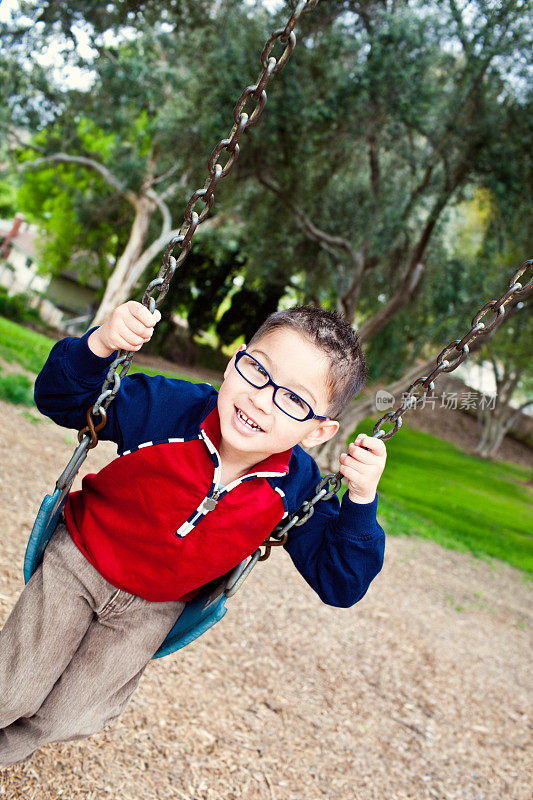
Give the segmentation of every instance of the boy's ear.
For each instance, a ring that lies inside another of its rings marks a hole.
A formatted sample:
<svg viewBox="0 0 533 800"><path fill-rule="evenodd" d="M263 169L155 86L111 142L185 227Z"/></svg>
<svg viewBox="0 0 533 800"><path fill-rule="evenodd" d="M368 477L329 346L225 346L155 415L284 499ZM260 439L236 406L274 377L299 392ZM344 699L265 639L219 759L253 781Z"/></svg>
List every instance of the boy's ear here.
<svg viewBox="0 0 533 800"><path fill-rule="evenodd" d="M301 440L300 444L308 448L322 444L330 440L336 434L339 429L340 425L338 421L329 419L321 422L317 428Z"/></svg>
<svg viewBox="0 0 533 800"><path fill-rule="evenodd" d="M241 344L236 350L231 359L228 363L224 372L224 378L225 380L227 376L230 371L233 367L235 360L236 355L241 351L246 349L246 344Z"/></svg>

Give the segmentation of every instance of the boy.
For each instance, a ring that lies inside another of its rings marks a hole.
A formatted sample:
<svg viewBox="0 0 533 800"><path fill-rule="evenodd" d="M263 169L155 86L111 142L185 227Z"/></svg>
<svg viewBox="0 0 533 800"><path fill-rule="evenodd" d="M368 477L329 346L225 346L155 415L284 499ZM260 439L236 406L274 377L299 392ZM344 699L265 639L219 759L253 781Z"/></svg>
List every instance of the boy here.
<svg viewBox="0 0 533 800"><path fill-rule="evenodd" d="M310 447L328 441L339 429L335 417L360 389L365 379L365 364L355 331L336 315L311 307L300 307L271 315L247 345L240 346L227 366L219 394L211 386L138 374L124 378L99 437L116 441L120 456L95 475L84 478L81 491L72 493L41 564L25 588L0 635L0 765L26 760L45 742L82 738L102 729L122 713L148 663L190 598L206 583L230 570L257 548L280 521L310 497L321 476L315 462L298 444ZM340 470L349 482L340 509L337 498L319 502L308 523L291 531L286 547L296 567L325 603L348 607L360 599L383 564L384 534L376 519L376 488L385 464L385 446L381 441L362 435L340 459ZM86 409L94 403L116 349L137 350L150 338L160 315L131 300L115 310L107 322L78 339L68 338L56 343L35 385L37 407L63 426L82 428Z"/></svg>

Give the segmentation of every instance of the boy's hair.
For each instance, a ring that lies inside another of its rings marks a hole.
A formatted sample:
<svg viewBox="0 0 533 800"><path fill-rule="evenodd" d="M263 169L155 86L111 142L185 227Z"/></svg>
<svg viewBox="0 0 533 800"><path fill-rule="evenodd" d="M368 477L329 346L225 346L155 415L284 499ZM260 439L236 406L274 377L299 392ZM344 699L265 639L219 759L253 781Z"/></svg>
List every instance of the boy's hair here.
<svg viewBox="0 0 533 800"><path fill-rule="evenodd" d="M252 337L248 346L274 331L284 327L290 327L328 355L330 362L330 368L327 381L329 400L327 415L334 419L361 390L367 377L367 369L357 333L339 314L312 306L297 306L293 308L276 312L270 315Z"/></svg>

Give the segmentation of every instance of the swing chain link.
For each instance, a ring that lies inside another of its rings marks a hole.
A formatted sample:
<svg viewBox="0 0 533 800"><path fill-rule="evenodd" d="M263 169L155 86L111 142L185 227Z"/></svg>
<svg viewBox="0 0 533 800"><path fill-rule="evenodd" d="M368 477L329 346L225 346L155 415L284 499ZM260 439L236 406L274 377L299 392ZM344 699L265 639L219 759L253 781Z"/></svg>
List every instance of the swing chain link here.
<svg viewBox="0 0 533 800"><path fill-rule="evenodd" d="M290 530L294 527L298 527L304 524L313 516L315 509L315 505L321 500L325 501L337 494L341 487L342 481L342 474L338 472L335 474L329 474L323 477L316 487L314 497L304 501L298 510L292 514L284 525L278 525L271 533L269 537L263 544L265 551L259 558L260 561L266 560L269 556L273 546L283 546L287 541ZM330 488L326 487L331 484Z"/></svg>
<svg viewBox="0 0 533 800"><path fill-rule="evenodd" d="M183 222L177 234L169 242L164 253L161 267L156 277L147 286L141 302L152 313L162 302L168 291L171 280L176 270L185 260L191 248L193 237L198 227L207 217L214 202L214 191L220 179L230 173L239 155L239 141L245 130L257 122L265 106L267 98L265 87L273 74L279 72L289 59L296 43L296 38L293 29L300 16L311 11L316 7L318 0L291 0L292 13L285 27L274 32L266 42L260 57L263 70L255 83L246 87L237 101L233 110L234 123L227 137L220 140L213 150L207 162L208 174L203 187L194 191L190 197L185 209ZM105 424L105 412L119 390L121 381L129 371L135 352L122 350L111 364L97 401L87 412L88 425L79 432L78 438L81 444L84 436L90 437L89 450L97 444L97 433ZM285 48L278 60L270 54L278 38ZM224 166L217 160L223 149L230 155ZM257 104L249 114L244 108L249 99ZM199 214L193 208L199 200L205 205ZM171 254L176 246L181 249L177 258ZM97 423L91 418L98 415L102 419ZM157 299L152 295L157 292Z"/></svg>
<svg viewBox="0 0 533 800"><path fill-rule="evenodd" d="M450 373L456 369L467 357L470 351L469 345L478 337L485 336L500 326L504 319L506 311L505 307L511 300L525 297L533 291L533 276L523 285L518 280L528 271L533 271L533 259L525 260L512 277L504 294L497 300L489 301L477 312L472 320L471 327L462 339L453 340L440 352L436 359L436 365L429 375L415 380L404 394L402 402L396 410L387 412L375 425L373 431L373 436L384 441L388 440L398 431L402 424L402 416L407 410L415 407L423 402L429 392L433 391L435 378L443 372ZM386 433L381 427L384 422L393 423L393 428ZM491 322L487 324L481 320L490 312L494 315Z"/></svg>

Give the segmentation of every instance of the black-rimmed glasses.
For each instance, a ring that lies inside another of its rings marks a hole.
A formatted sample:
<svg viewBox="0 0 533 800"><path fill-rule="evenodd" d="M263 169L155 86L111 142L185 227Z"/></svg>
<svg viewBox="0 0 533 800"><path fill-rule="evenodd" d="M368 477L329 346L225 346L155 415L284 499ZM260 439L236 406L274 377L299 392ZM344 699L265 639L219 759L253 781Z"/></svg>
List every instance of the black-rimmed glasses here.
<svg viewBox="0 0 533 800"><path fill-rule="evenodd" d="M273 381L270 375L260 362L246 351L240 351L235 357L235 367L237 371L248 383L257 388L274 387L273 401L278 408L290 417L298 421L306 421L310 419L325 420L329 417L315 414L309 403L287 387L280 386Z"/></svg>

